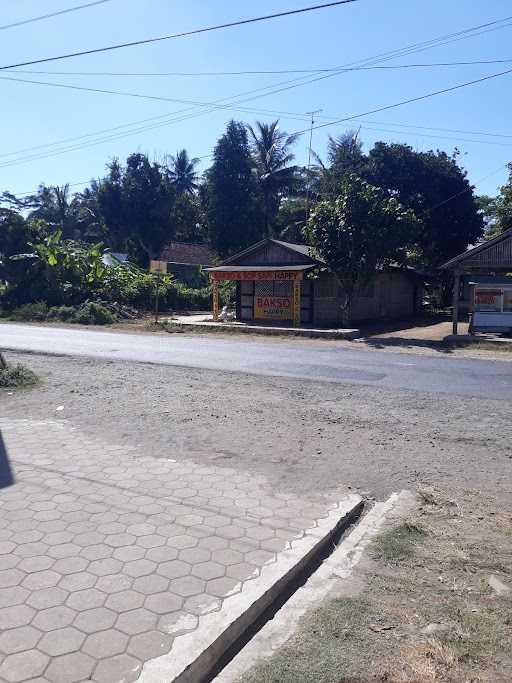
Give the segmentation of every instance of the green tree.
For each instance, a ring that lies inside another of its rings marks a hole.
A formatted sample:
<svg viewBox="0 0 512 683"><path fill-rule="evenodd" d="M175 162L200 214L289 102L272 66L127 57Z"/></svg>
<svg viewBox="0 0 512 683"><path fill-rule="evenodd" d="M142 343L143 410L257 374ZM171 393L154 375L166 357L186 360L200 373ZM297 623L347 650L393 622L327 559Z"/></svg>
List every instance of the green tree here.
<svg viewBox="0 0 512 683"><path fill-rule="evenodd" d="M169 170L169 177L171 182L175 189L178 196L185 194L191 195L197 192L199 176L195 169L200 160L197 158L190 159L186 150L182 149L170 157L171 163Z"/></svg>
<svg viewBox="0 0 512 683"><path fill-rule="evenodd" d="M355 174L347 173L343 179L336 199L320 202L312 212L305 230L305 235L314 252L334 275L342 286L345 298L343 307L344 317L348 322L353 297L358 288L372 281L378 269L391 262L403 262L406 257L406 243L417 228L417 222L412 210L404 208L396 197L390 197L385 190L371 185Z"/></svg>
<svg viewBox="0 0 512 683"><path fill-rule="evenodd" d="M257 122L255 131L250 124L247 128L251 137L251 150L263 198L264 212L264 228L266 236L270 236L272 226L275 220L283 194L295 190L298 184L297 166L290 165L294 158L293 154L290 149L300 136L296 134L290 135L279 129L279 121L275 120L269 124Z"/></svg>
<svg viewBox="0 0 512 683"><path fill-rule="evenodd" d="M215 147L213 164L206 174L206 208L209 238L212 245L219 254L226 255L241 250L264 236L264 224L261 198L253 167L246 128L243 123L231 121Z"/></svg>
<svg viewBox="0 0 512 683"><path fill-rule="evenodd" d="M183 242L204 242L207 238L205 222L205 218L201 202L198 196L189 194L183 194L177 197L172 210L170 219L172 226L175 240Z"/></svg>
<svg viewBox="0 0 512 683"><path fill-rule="evenodd" d="M78 237L79 229L76 204L72 200L69 188L69 183L62 186L52 186L40 185L37 192L23 200L24 208L29 209L28 219L42 220L46 223L54 230L60 230L65 239L69 239Z"/></svg>
<svg viewBox="0 0 512 683"><path fill-rule="evenodd" d="M377 142L370 152L364 177L374 185L385 189L389 195L398 199L403 206L412 210L420 222L420 231L410 241L411 250L421 263L435 267L455 256L482 237L484 228L483 219L465 170L459 166L457 149L452 156L440 151L417 152L405 144Z"/></svg>
<svg viewBox="0 0 512 683"><path fill-rule="evenodd" d="M500 191L496 201L496 222L497 234L499 234L506 230L512 228L512 163L508 164L509 172L509 177L507 183L500 188Z"/></svg>
<svg viewBox="0 0 512 683"><path fill-rule="evenodd" d="M327 160L325 164L316 152L314 156L317 163L312 169L310 181L311 193L313 197L322 198L332 198L336 196L342 181L347 173L355 173L362 176L367 162L367 158L362 151L362 142L359 136L359 131L349 130L336 137L329 136L327 150Z"/></svg>
<svg viewBox="0 0 512 683"><path fill-rule="evenodd" d="M498 197L492 197L488 195L481 195L474 197L484 222L484 239L492 239L501 233L501 229L497 221L497 213Z"/></svg>
<svg viewBox="0 0 512 683"><path fill-rule="evenodd" d="M172 224L170 218L176 195L166 170L158 164L150 161L146 155L137 153L129 156L124 169L116 159L109 166L109 174L100 184L98 191L98 202L107 231L107 243L114 249L127 249L145 266L158 255L162 248L173 236Z"/></svg>

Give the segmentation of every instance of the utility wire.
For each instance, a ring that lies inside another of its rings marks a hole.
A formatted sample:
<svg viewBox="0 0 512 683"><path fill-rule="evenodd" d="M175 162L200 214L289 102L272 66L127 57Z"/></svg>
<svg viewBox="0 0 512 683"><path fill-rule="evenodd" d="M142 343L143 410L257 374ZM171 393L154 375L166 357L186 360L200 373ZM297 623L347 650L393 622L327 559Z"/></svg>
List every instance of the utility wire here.
<svg viewBox="0 0 512 683"><path fill-rule="evenodd" d="M112 0L95 0L94 2L90 2L85 4L42 15L35 17L0 26L0 30L4 30L51 18L88 8L109 2Z"/></svg>
<svg viewBox="0 0 512 683"><path fill-rule="evenodd" d="M0 66L0 70L10 69L18 67L50 62L81 56L106 52L124 48L137 46L205 33L279 18L352 3L359 0L338 0L330 2L267 15L244 19L217 25L151 38L116 44L108 46L75 52L44 58L17 63L4 66Z"/></svg>
<svg viewBox="0 0 512 683"><path fill-rule="evenodd" d="M6 73L34 75L85 76L128 77L204 77L227 76L256 75L282 75L289 74L338 73L356 71L387 70L442 67L477 65L505 64L512 62L512 58L508 59L482 60L475 60L448 62L418 63L410 64L365 66L339 69L341 67L306 69L259 70L200 72L85 72L26 70L13 69L12 71L6 70Z"/></svg>
<svg viewBox="0 0 512 683"><path fill-rule="evenodd" d="M50 154L27 157L11 162L16 163L55 156L66 152L89 147L150 130L162 127L216 110L214 109L204 109L198 114L191 113L189 117L185 116L192 108L188 108L156 117L145 119L77 137L66 139L56 143L50 143L9 153L3 156L11 156L21 153L80 140L146 123L151 123L149 125L112 135L81 145L75 145ZM499 25L512 17L505 18L453 33L379 54L373 57L350 64L342 65L340 69L355 65L376 63L389 60L401 55L424 50L471 37L507 26ZM290 88L295 87L337 75L336 72L305 81L303 77L271 86L260 88L211 103L216 106L230 100L233 105L233 97L239 97L256 93L254 97L247 98L241 102L257 99L268 94L274 94ZM276 90L277 85L293 84L292 85ZM239 99L236 104L240 103Z"/></svg>

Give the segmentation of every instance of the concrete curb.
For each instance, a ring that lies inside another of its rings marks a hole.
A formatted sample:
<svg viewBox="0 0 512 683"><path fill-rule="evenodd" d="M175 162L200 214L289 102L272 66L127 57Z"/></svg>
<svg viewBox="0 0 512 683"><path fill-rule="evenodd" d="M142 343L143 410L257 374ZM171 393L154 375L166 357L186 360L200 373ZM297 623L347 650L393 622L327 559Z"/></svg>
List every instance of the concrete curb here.
<svg viewBox="0 0 512 683"><path fill-rule="evenodd" d="M269 657L292 637L305 613L314 608L331 593L340 579L348 579L371 541L381 530L389 516L403 514L415 505L415 496L406 490L400 493L393 493L387 501L377 503L360 521L347 538L343 539L338 547L322 564L319 568L279 611L240 652L215 679L215 683L234 683L241 680L243 675L260 659Z"/></svg>
<svg viewBox="0 0 512 683"><path fill-rule="evenodd" d="M243 591L224 599L222 610L201 617L199 628L192 632L177 637L170 652L163 656L146 662L137 683L197 683L210 674L222 656L294 580L315 557L319 556L334 536L349 524L362 511L363 501L359 495L351 494L324 518L319 520L315 528L306 532L302 538L293 542L290 549L279 554L277 562L264 566L259 577L250 583Z"/></svg>
<svg viewBox="0 0 512 683"><path fill-rule="evenodd" d="M348 329L294 328L253 325L240 325L225 323L201 322L188 322L180 320L181 321L171 321L171 326L182 327L184 332L188 331L203 332L214 332L229 334L254 334L270 336L288 336L312 338L335 339L342 339L351 340L360 337L360 329Z"/></svg>

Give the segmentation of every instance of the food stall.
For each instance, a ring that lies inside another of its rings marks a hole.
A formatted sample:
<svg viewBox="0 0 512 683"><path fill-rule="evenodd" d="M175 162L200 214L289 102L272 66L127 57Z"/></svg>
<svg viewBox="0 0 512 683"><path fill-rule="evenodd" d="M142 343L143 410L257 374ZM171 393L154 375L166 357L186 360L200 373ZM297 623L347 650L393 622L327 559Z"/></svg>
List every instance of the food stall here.
<svg viewBox="0 0 512 683"><path fill-rule="evenodd" d="M471 319L470 324L470 332L512 332L512 278L487 278L483 281L476 280L469 283L473 290Z"/></svg>

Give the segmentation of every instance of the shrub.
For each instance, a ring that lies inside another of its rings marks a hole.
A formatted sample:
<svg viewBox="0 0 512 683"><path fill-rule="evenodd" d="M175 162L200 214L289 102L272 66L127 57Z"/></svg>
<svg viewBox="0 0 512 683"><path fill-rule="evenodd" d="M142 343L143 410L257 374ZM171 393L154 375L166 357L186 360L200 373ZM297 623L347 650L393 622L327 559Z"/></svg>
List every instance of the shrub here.
<svg viewBox="0 0 512 683"><path fill-rule="evenodd" d="M31 386L37 383L38 379L34 372L22 365L18 364L13 366L8 365L4 368L0 368L0 388L17 388L27 386Z"/></svg>
<svg viewBox="0 0 512 683"><path fill-rule="evenodd" d="M41 302L27 303L11 311L9 318L15 321L45 321L48 313L48 307L45 302L39 301Z"/></svg>
<svg viewBox="0 0 512 683"><path fill-rule="evenodd" d="M75 315L77 311L76 307L70 306L64 306L52 307L48 310L47 319L49 321L70 321Z"/></svg>
<svg viewBox="0 0 512 683"><path fill-rule="evenodd" d="M77 312L72 319L72 322L79 324L90 325L96 325L111 324L116 321L116 316L104 306L102 304L94 302L87 302Z"/></svg>

